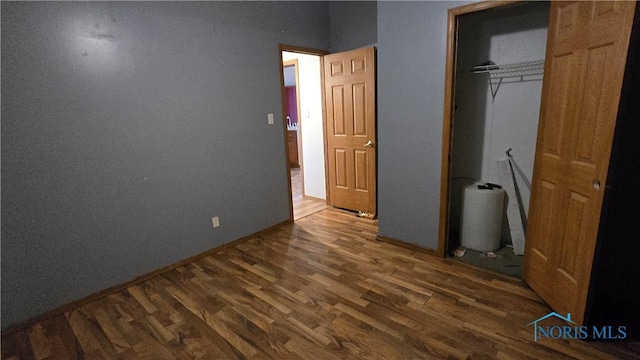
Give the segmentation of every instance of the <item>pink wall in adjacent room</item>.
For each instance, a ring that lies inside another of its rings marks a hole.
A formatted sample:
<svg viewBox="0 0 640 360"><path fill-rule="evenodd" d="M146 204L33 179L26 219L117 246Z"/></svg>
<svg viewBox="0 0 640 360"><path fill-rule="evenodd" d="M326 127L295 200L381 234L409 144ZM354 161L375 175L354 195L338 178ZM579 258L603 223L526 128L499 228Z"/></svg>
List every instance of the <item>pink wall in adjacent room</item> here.
<svg viewBox="0 0 640 360"><path fill-rule="evenodd" d="M285 87L286 95L286 107L287 113L284 115L289 115L291 118L291 123L294 124L298 122L297 103L296 90L296 86Z"/></svg>

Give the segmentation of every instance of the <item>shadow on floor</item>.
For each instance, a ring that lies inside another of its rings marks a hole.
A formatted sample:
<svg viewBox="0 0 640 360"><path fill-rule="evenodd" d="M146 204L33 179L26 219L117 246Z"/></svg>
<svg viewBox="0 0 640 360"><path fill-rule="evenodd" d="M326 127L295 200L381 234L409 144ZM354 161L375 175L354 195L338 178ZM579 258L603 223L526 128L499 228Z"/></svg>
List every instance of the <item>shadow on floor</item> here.
<svg viewBox="0 0 640 360"><path fill-rule="evenodd" d="M495 258L490 258L482 252L467 249L465 255L460 258L456 257L451 258L465 263L486 269L513 276L520 278L522 273L522 266L523 256L514 255L512 248L505 246L494 252L496 256Z"/></svg>

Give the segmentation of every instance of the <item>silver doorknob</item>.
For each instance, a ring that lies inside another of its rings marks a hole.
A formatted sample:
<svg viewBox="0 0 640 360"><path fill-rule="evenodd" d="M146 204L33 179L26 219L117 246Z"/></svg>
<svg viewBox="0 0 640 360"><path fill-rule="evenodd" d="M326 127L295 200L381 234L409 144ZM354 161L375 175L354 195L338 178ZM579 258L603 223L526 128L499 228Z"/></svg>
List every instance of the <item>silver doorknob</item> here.
<svg viewBox="0 0 640 360"><path fill-rule="evenodd" d="M601 184L599 180L598 179L594 179L592 183L593 186L596 190L600 188Z"/></svg>
<svg viewBox="0 0 640 360"><path fill-rule="evenodd" d="M364 143L364 147L374 147L376 146L375 142L374 142L370 140L365 144Z"/></svg>

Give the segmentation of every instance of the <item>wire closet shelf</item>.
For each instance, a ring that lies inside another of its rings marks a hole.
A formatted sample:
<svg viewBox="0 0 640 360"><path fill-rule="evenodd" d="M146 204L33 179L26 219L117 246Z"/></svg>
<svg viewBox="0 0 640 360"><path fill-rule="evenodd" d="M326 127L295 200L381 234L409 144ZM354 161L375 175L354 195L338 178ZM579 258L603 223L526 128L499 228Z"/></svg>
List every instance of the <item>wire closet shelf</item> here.
<svg viewBox="0 0 640 360"><path fill-rule="evenodd" d="M521 62L501 65L493 64L475 66L468 71L477 74L484 73L489 74L489 81L493 98L495 97L500 86L504 78L520 78L521 82L527 76L543 75L544 71L544 60L534 60L536 61Z"/></svg>

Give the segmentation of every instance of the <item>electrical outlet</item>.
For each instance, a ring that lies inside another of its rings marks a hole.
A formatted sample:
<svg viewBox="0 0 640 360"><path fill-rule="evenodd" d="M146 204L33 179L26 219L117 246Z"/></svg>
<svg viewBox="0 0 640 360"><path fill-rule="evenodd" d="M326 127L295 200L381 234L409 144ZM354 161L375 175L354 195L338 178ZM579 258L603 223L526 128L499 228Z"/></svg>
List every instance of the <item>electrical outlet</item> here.
<svg viewBox="0 0 640 360"><path fill-rule="evenodd" d="M213 217L212 218L212 224L213 228L216 228L220 226L220 224L219 217L217 216Z"/></svg>

